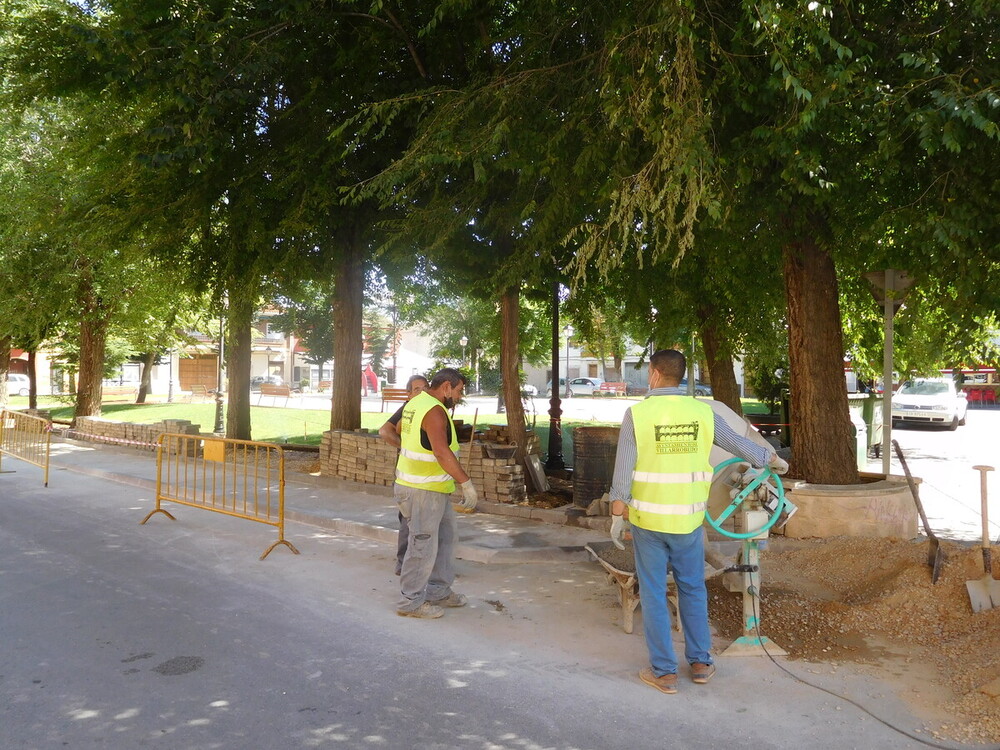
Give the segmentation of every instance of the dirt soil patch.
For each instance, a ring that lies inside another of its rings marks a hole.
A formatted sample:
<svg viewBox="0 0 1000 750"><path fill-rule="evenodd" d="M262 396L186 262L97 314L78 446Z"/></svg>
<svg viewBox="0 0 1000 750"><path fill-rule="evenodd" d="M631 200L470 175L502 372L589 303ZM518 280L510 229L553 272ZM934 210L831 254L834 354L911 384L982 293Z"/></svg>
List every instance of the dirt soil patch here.
<svg viewBox="0 0 1000 750"><path fill-rule="evenodd" d="M309 474L318 475L320 471L320 460L318 452L311 452L291 450L284 451L286 471L292 471Z"/></svg>
<svg viewBox="0 0 1000 750"><path fill-rule="evenodd" d="M761 633L786 650L791 659L827 663L848 662L874 665L913 685L903 685L902 696L910 701L917 695L946 711L954 720L929 729L940 738L972 743L1000 743L1000 608L973 614L965 582L983 577L981 549L942 542L948 558L937 585L931 583L927 543L882 539L836 538L812 541L772 539L771 548L762 553ZM709 581L710 620L721 637L733 639L742 634L742 597L726 590L720 576ZM897 658L924 668L910 671L897 669L889 663ZM994 557L994 576L1000 573Z"/></svg>

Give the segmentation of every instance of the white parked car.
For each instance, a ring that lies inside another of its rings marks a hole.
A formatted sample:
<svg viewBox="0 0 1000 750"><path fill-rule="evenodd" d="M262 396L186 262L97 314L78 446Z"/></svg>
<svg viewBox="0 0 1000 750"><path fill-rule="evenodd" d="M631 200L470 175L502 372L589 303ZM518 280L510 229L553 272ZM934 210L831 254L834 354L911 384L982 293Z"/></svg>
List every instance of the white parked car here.
<svg viewBox="0 0 1000 750"><path fill-rule="evenodd" d="M30 380L28 376L24 374L8 373L6 380L7 382L7 390L9 395L28 396L30 392Z"/></svg>
<svg viewBox="0 0 1000 750"><path fill-rule="evenodd" d="M892 397L892 426L912 424L926 424L946 427L951 430L956 430L958 426L965 425L968 405L965 393L957 389L953 380L945 378L929 378L906 381Z"/></svg>

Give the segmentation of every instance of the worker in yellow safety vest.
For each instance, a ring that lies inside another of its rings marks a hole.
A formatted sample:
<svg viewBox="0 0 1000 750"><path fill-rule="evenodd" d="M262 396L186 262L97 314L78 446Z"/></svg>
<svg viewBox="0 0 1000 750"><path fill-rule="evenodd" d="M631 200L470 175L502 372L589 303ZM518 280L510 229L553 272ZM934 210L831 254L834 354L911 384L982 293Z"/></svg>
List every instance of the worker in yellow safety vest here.
<svg viewBox="0 0 1000 750"><path fill-rule="evenodd" d="M446 367L432 377L429 388L410 399L403 408L400 424L400 450L397 462L394 494L400 513L407 521L409 533L400 573L401 599L397 606L397 615L422 618L440 618L445 607L455 608L465 606L467 598L451 589L454 578L454 545L457 538L456 520L450 497L458 483L463 493L462 507L473 511L478 501L477 492L458 459L459 445L455 428L448 412L463 395L466 378L456 369Z"/></svg>
<svg viewBox="0 0 1000 750"><path fill-rule="evenodd" d="M640 680L665 693L677 693L678 665L672 644L670 613L666 598L668 567L672 571L678 594L678 607L685 637L685 654L694 683L707 684L716 670L710 651L711 642L704 571L703 524L713 472L709 457L713 443L759 468L769 464L778 474L787 471L787 463L771 450L738 435L706 404L686 394L679 384L686 372L686 358L677 350L659 350L650 357L647 398L628 410L623 418L610 497L612 501L611 540L622 550L627 519L630 524L643 613L643 627L651 664L639 671Z"/></svg>
<svg viewBox="0 0 1000 750"><path fill-rule="evenodd" d="M387 420L379 430L379 435L383 440L397 449L401 447L400 430L404 404ZM400 524L397 541L397 554L395 568L395 575L400 575L408 541L409 530L406 518L399 512L398 519ZM429 381L422 375L414 374L406 381L407 401L429 387Z"/></svg>

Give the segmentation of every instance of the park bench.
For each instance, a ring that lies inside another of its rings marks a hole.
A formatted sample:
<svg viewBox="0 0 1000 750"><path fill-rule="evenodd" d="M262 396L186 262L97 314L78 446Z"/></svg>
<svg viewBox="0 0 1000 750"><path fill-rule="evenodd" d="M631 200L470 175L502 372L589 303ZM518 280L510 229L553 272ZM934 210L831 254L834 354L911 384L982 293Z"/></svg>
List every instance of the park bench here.
<svg viewBox="0 0 1000 750"><path fill-rule="evenodd" d="M138 393L138 388L133 385L116 385L112 386L102 386L102 401L111 400L125 400L137 398Z"/></svg>
<svg viewBox="0 0 1000 750"><path fill-rule="evenodd" d="M283 406L287 406L288 399L292 394L291 388L286 385L278 385L263 383L262 382L258 396L258 405L260 405L261 398L265 396L271 397L275 406L277 398L285 398Z"/></svg>
<svg viewBox="0 0 1000 750"><path fill-rule="evenodd" d="M599 390L602 396L606 394L612 394L616 396L623 396L627 395L627 384L624 382L604 382L599 386Z"/></svg>
<svg viewBox="0 0 1000 750"><path fill-rule="evenodd" d="M398 402L399 403L405 403L409 397L407 389L391 388L384 388L382 392L382 402L381 411L384 411L386 403Z"/></svg>
<svg viewBox="0 0 1000 750"><path fill-rule="evenodd" d="M323 392L332 388L332 380L321 380L318 384L318 391Z"/></svg>
<svg viewBox="0 0 1000 750"><path fill-rule="evenodd" d="M188 397L188 402L193 402L195 398L202 400L208 400L211 395L206 385L195 384L191 386L190 393Z"/></svg>

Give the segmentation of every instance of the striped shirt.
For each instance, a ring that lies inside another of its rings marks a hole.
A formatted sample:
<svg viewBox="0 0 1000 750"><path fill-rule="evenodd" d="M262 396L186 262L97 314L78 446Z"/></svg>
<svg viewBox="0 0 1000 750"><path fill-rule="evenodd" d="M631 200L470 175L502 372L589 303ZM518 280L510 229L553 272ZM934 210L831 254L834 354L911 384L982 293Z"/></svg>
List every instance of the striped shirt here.
<svg viewBox="0 0 1000 750"><path fill-rule="evenodd" d="M631 505L631 487L638 454L631 409L624 413L618 444L614 474L610 494L611 501L619 500ZM756 468L764 467L769 461L773 452L739 435L732 430L723 418L714 413L714 444L731 454L747 460ZM687 396L686 389L679 387L663 387L650 390L646 398L657 396Z"/></svg>

